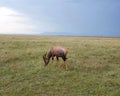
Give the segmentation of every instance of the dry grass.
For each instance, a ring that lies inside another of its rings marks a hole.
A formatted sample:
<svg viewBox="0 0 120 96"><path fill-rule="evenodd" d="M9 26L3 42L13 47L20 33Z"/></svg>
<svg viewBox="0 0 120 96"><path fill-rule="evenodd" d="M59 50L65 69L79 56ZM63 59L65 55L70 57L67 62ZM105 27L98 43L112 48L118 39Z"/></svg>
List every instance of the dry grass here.
<svg viewBox="0 0 120 96"><path fill-rule="evenodd" d="M120 38L118 37L77 37L55 36L29 36L1 35L0 38L0 92L0 96L119 96L120 94L120 42ZM65 72L65 66L61 65L63 64L62 58L59 63L58 65L55 61L53 65L50 61L49 66L45 67L44 68L44 63L42 59L42 55L47 51L48 51L52 44L53 45L60 45L65 46L68 50L69 51L68 56L69 70Z"/></svg>

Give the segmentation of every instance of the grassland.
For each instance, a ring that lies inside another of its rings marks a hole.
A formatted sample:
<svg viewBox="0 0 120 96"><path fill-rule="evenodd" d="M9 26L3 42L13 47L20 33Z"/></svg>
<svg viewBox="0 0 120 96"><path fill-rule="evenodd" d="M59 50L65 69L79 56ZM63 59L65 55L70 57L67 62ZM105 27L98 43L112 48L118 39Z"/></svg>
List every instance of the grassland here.
<svg viewBox="0 0 120 96"><path fill-rule="evenodd" d="M1 35L0 38L0 96L120 96L120 37L75 37L55 36L17 36L13 35L9 36L5 35ZM59 64L55 61L52 65L51 61L47 67L44 66L44 61L43 63L42 55L53 45L61 45L67 48L69 52L68 51L68 56L69 70L67 71L65 70L65 66L63 66L63 63L61 58Z"/></svg>

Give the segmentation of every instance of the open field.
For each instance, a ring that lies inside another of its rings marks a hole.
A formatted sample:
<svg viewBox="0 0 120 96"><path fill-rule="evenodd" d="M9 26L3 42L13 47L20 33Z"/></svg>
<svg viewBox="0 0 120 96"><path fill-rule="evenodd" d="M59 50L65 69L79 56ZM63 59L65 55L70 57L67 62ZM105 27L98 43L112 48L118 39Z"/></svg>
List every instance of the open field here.
<svg viewBox="0 0 120 96"><path fill-rule="evenodd" d="M26 36L4 35L0 35L0 96L120 96L120 37L113 38L111 37L76 37L54 36ZM65 66L63 66L63 62L61 58L59 63L57 63L55 59L55 61L52 65L51 61L47 67L44 66L43 58L42 60L42 55L47 51L48 51L51 45L60 45L65 46L68 50L68 56L69 70L67 71L65 70Z"/></svg>

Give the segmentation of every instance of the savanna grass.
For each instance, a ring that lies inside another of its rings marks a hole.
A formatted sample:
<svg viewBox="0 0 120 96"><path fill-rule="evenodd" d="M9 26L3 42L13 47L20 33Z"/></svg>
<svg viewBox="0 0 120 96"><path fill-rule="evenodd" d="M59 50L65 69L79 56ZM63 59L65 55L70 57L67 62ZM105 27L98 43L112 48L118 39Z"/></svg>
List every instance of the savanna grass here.
<svg viewBox="0 0 120 96"><path fill-rule="evenodd" d="M1 35L0 38L0 96L120 96L120 38L118 37L80 37L52 36L25 36L5 35ZM44 63L42 58L43 54L49 51L49 48L53 45L60 45L66 47L68 50L68 57L69 69L70 70L66 71L61 58L59 62L54 61L53 65L51 61L46 68L44 65Z"/></svg>

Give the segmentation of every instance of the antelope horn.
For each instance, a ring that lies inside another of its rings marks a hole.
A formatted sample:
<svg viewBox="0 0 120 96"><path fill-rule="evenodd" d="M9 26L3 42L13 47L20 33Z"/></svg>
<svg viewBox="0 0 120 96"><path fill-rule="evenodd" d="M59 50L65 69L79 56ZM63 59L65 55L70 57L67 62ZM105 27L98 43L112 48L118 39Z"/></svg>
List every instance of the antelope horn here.
<svg viewBox="0 0 120 96"><path fill-rule="evenodd" d="M42 56L45 57L45 54Z"/></svg>
<svg viewBox="0 0 120 96"><path fill-rule="evenodd" d="M47 53L47 51L44 55L43 53L43 57L46 57Z"/></svg>
<svg viewBox="0 0 120 96"><path fill-rule="evenodd" d="M47 51L45 54L45 57L47 57Z"/></svg>

